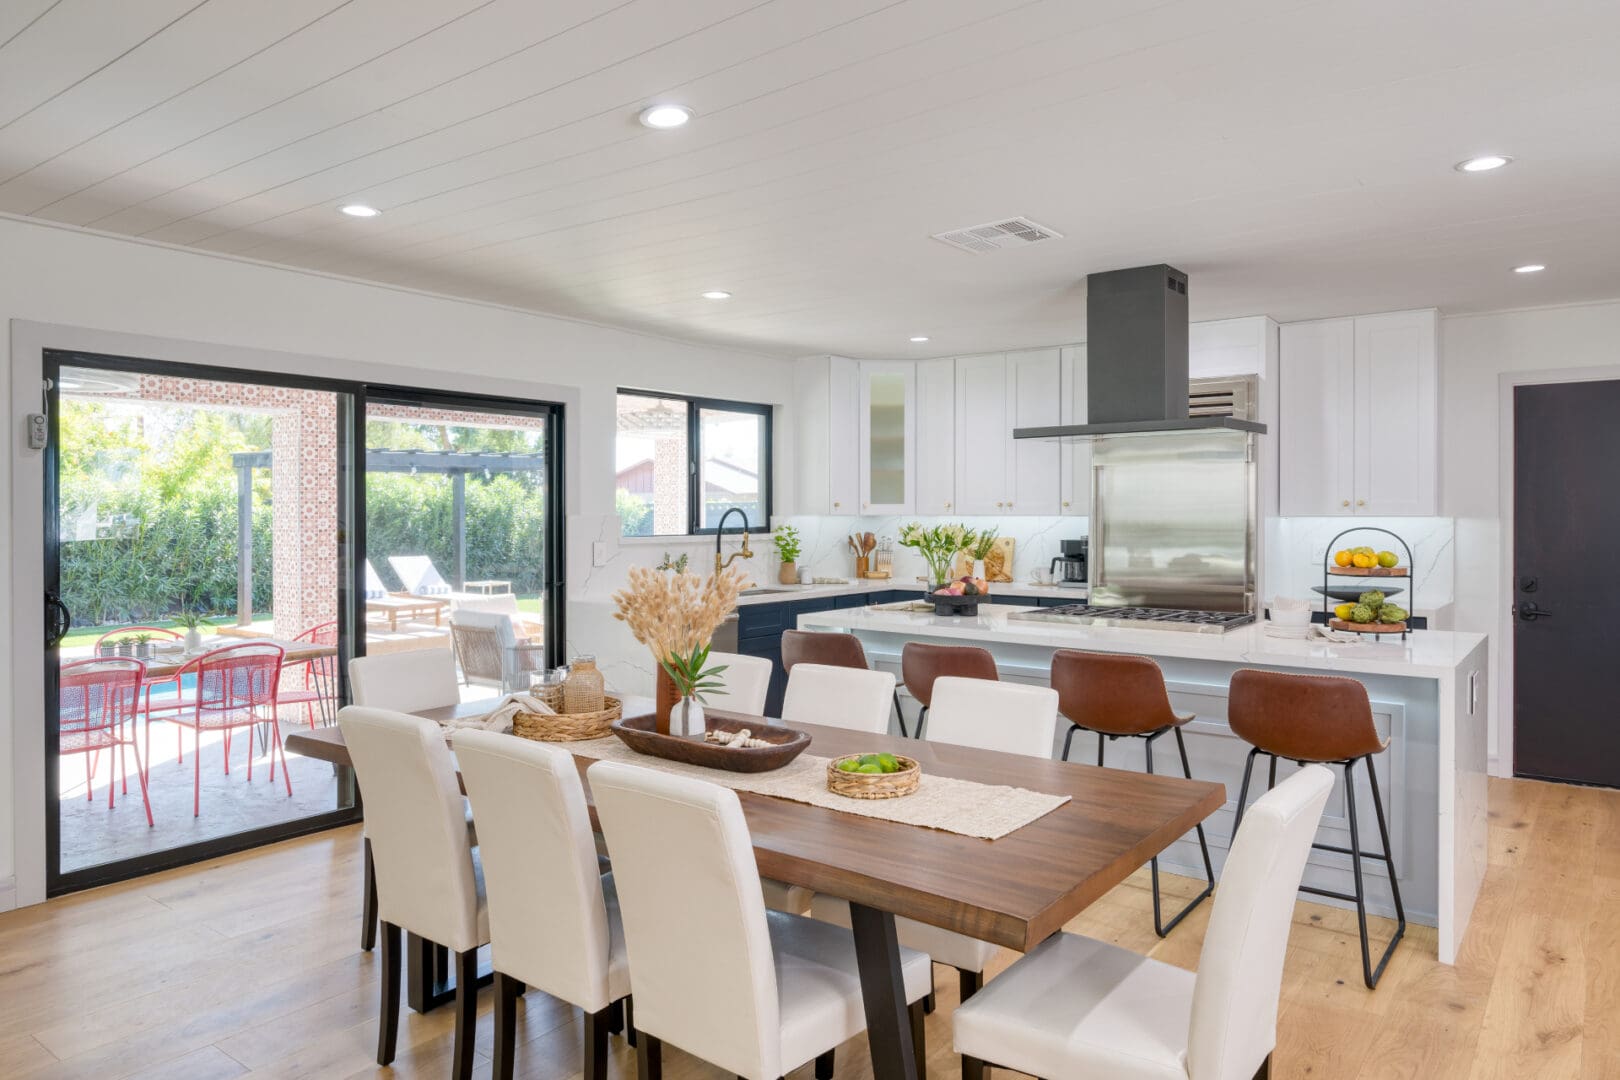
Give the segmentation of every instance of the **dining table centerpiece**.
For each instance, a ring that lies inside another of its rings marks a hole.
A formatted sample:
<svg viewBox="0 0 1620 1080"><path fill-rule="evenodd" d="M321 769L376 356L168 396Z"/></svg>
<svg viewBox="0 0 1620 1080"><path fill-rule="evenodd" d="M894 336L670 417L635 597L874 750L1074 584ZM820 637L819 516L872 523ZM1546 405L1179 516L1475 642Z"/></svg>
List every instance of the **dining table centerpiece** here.
<svg viewBox="0 0 1620 1080"><path fill-rule="evenodd" d="M701 576L683 573L667 573L647 567L632 567L627 586L614 594L615 617L626 624L637 641L648 647L658 665L657 733L670 734L672 715L678 705L681 733L688 732L692 703L724 685L718 677L727 667L709 665L714 632L735 608L746 579L740 570L728 569Z"/></svg>

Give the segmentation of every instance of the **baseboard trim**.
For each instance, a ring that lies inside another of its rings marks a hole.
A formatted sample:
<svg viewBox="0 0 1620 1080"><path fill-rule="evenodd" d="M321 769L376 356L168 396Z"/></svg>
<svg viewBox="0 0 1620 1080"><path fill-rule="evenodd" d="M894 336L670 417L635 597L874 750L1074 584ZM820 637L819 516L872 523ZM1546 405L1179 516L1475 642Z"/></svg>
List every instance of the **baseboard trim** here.
<svg viewBox="0 0 1620 1080"><path fill-rule="evenodd" d="M17 906L17 893L15 875L0 879L0 912L15 910Z"/></svg>

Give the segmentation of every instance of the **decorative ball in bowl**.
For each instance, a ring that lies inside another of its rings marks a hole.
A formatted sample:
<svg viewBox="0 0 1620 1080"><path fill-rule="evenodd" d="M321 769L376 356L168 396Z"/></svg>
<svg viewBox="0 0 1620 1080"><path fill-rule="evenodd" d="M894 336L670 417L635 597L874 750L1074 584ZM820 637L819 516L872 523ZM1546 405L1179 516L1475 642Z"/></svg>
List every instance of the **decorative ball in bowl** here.
<svg viewBox="0 0 1620 1080"><path fill-rule="evenodd" d="M895 798L910 794L917 789L921 774L920 764L910 757L883 752L877 753L846 755L829 761L827 769L827 786L833 793L857 799L880 799Z"/></svg>

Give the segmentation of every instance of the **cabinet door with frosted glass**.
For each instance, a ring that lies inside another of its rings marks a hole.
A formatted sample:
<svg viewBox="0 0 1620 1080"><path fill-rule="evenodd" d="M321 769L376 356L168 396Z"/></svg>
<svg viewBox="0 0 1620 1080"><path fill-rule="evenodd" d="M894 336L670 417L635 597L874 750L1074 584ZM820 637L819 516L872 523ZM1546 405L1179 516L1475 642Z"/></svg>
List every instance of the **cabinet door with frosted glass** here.
<svg viewBox="0 0 1620 1080"><path fill-rule="evenodd" d="M860 368L860 401L859 426L861 513L873 515L897 515L913 513L916 478L915 460L916 404L915 363L905 362L891 363L863 362Z"/></svg>

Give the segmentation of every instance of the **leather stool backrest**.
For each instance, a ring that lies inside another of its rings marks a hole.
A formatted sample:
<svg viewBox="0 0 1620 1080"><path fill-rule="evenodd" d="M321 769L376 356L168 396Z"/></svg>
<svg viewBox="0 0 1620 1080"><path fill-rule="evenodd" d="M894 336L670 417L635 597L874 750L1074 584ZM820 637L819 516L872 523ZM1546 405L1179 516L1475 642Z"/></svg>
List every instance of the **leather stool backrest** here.
<svg viewBox="0 0 1620 1080"><path fill-rule="evenodd" d="M854 634L845 633L787 630L781 636L781 652L784 671L791 672L796 663L806 663L838 667L865 668L869 667L862 645Z"/></svg>
<svg viewBox="0 0 1620 1080"><path fill-rule="evenodd" d="M994 681L999 679L994 659L989 651L980 647L936 645L907 641L902 650L901 668L902 680L911 695L924 707L931 706L933 686L936 679L943 676L984 679Z"/></svg>
<svg viewBox="0 0 1620 1080"><path fill-rule="evenodd" d="M1227 720L1233 733L1261 750L1286 759L1311 762L1337 762L1381 752L1389 743L1377 730L1365 686L1358 681L1346 677L1290 674L1242 668L1231 676Z"/></svg>
<svg viewBox="0 0 1620 1080"><path fill-rule="evenodd" d="M1075 650L1057 650L1052 657L1050 683L1058 693L1060 713L1072 723L1087 730L1122 736L1143 735L1175 725L1179 720L1169 700L1163 674L1157 663L1148 657Z"/></svg>

